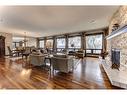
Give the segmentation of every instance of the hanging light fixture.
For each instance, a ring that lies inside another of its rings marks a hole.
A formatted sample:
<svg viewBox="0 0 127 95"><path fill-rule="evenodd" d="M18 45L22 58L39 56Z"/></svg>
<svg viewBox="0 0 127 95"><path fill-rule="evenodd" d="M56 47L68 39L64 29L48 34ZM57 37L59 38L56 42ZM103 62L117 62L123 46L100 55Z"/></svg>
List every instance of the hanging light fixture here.
<svg viewBox="0 0 127 95"><path fill-rule="evenodd" d="M26 42L26 32L24 32L25 36L24 34L24 42Z"/></svg>
<svg viewBox="0 0 127 95"><path fill-rule="evenodd" d="M24 42L24 47L26 47L27 37L26 36L26 32L24 32L24 37L23 44Z"/></svg>

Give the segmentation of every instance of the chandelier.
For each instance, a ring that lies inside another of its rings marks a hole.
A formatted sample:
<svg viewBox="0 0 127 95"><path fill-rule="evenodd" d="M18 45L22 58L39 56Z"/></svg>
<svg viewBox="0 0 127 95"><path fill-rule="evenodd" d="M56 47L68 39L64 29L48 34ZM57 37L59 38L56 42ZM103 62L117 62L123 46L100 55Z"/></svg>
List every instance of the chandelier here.
<svg viewBox="0 0 127 95"><path fill-rule="evenodd" d="M27 41L26 31L25 33L24 31L24 37L23 44L24 42L24 47L26 47L28 39Z"/></svg>

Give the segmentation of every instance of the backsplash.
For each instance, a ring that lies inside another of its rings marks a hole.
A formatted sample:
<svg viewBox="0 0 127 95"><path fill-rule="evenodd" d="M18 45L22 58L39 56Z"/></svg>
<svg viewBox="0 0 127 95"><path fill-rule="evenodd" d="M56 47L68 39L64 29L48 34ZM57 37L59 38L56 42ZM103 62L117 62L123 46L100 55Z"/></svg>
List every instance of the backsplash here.
<svg viewBox="0 0 127 95"><path fill-rule="evenodd" d="M120 62L121 64L125 64L125 63L127 60L127 33L124 33L107 41L107 50L109 53L108 57L110 58L111 56L111 51L110 53L111 49L111 48L115 48L120 49L121 54L120 55ZM127 6L121 6L118 10L113 16L109 25L109 35L112 31L112 28L113 24L117 23L121 26L127 24Z"/></svg>

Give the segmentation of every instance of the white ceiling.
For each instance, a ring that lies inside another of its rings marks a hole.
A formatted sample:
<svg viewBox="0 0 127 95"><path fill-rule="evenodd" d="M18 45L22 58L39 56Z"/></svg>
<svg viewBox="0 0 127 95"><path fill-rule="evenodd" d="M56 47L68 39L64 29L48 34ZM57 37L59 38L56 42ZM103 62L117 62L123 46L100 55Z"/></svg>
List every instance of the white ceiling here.
<svg viewBox="0 0 127 95"><path fill-rule="evenodd" d="M26 35L28 35L32 37L37 37L48 36L58 34L73 32L83 31L100 28L107 27L111 18L113 14L117 10L119 6L1 6L0 9L0 31L2 31L12 33L16 36L23 35L24 35L26 31Z"/></svg>

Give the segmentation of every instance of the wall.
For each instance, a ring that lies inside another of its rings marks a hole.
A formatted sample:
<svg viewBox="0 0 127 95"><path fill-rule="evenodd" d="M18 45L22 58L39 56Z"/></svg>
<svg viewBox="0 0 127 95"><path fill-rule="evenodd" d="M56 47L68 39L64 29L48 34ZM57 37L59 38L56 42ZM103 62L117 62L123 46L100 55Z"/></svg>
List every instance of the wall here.
<svg viewBox="0 0 127 95"><path fill-rule="evenodd" d="M107 49L109 53L109 57L108 55L109 59L111 55L110 53L112 52L110 52L111 48L116 48L120 49L121 53L120 60L121 64L125 64L125 63L127 60L127 33L123 33L125 34L122 34L107 41ZM113 16L109 25L109 35L112 31L112 28L113 24L117 23L121 26L127 24L127 6L121 6L118 10Z"/></svg>
<svg viewBox="0 0 127 95"><path fill-rule="evenodd" d="M7 46L10 46L12 49L13 36L11 33L0 32L0 36L1 35L5 37L5 54L8 55L9 54L8 51ZM28 38L27 46L35 46L36 48L37 44L37 39L35 38Z"/></svg>
<svg viewBox="0 0 127 95"><path fill-rule="evenodd" d="M37 38L29 37L26 38L27 41L26 46L33 46L37 47ZM24 39L24 37L13 37L13 42L17 42L25 40Z"/></svg>
<svg viewBox="0 0 127 95"><path fill-rule="evenodd" d="M7 46L10 46L12 49L12 34L8 33L0 32L0 36L1 35L5 37L5 53L7 56L8 52Z"/></svg>

